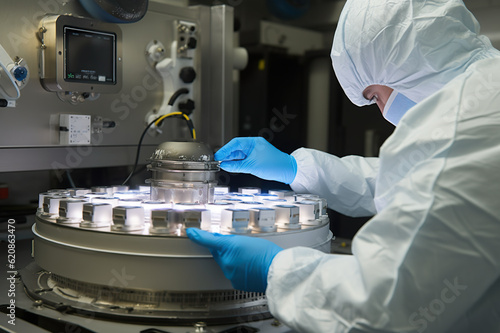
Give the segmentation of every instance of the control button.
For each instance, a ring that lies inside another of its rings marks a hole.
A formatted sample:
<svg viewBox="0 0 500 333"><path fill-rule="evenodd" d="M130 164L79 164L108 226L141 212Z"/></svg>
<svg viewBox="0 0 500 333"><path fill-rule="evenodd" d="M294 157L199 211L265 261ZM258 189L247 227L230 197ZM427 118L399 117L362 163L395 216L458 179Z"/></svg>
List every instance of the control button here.
<svg viewBox="0 0 500 333"><path fill-rule="evenodd" d="M28 73L27 69L25 67L21 67L21 66L14 69L13 74L16 80L18 81L22 81L27 78Z"/></svg>
<svg viewBox="0 0 500 333"><path fill-rule="evenodd" d="M194 68L190 67L185 67L180 70L179 76L184 83L191 83L195 80L196 76L196 72L195 72Z"/></svg>
<svg viewBox="0 0 500 333"><path fill-rule="evenodd" d="M179 111L180 111L188 115L190 115L195 108L195 103L193 100L189 99L185 101L179 103L178 106Z"/></svg>
<svg viewBox="0 0 500 333"><path fill-rule="evenodd" d="M187 47L190 49L195 49L197 45L197 41L196 38L190 37L187 43Z"/></svg>

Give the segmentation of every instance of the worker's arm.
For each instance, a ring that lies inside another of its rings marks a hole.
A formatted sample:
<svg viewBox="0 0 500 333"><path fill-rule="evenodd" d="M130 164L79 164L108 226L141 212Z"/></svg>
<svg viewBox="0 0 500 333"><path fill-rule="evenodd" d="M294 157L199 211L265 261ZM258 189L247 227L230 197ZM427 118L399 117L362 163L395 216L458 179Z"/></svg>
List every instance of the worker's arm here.
<svg viewBox="0 0 500 333"><path fill-rule="evenodd" d="M500 145L496 150L496 167L492 160L478 161L468 167L446 160L421 165L418 171L398 184L393 202L364 226L355 237L353 244L353 256L328 255L312 249L304 248L287 249L277 254L269 268L267 295L271 312L275 317L300 332L452 332L460 332L460 326L471 329L471 316L489 316L487 320L473 321L478 331L486 332L492 330L481 329L481 325L492 325L496 319L497 329L500 310L500 240L500 227L498 189L500 169L491 177L470 177L472 170L489 174L500 166ZM442 168L449 171L442 174L432 174L432 170Z"/></svg>
<svg viewBox="0 0 500 333"><path fill-rule="evenodd" d="M244 137L233 139L215 154L215 159L221 161L221 168L229 172L252 174L263 179L277 181L290 184L293 189L299 193L309 193L318 194L328 200L329 207L349 216L373 216L376 212L375 205L373 199L375 188L375 179L378 169L378 158L364 158L357 156L350 156L341 158L311 149L299 149L291 155L282 152L261 137Z"/></svg>
<svg viewBox="0 0 500 333"><path fill-rule="evenodd" d="M292 154L297 163L297 173L294 180L290 185L295 192L300 193L313 193L327 199L329 208L349 216L371 216L376 214L376 210L374 200L376 177L378 170L378 158L365 158L358 156L348 156L341 158L326 153L311 149L300 148Z"/></svg>
<svg viewBox="0 0 500 333"><path fill-rule="evenodd" d="M480 108L470 109L470 98L479 84L476 80L470 82L459 81L422 103L404 118L382 149L376 199L381 208L377 215L360 230L353 241L353 256L330 255L306 248L287 249L276 255L269 269L267 295L271 312L275 317L300 332L426 332L489 332L498 331L500 308L500 201L499 197L500 171L500 94L490 95L490 100ZM488 72L478 74L488 77ZM442 101L450 101L448 106Z"/></svg>
<svg viewBox="0 0 500 333"><path fill-rule="evenodd" d="M429 171L446 167L447 161L422 165L419 171L399 184L394 201L361 229L353 241L353 256L328 255L309 248L295 248L282 251L276 255L269 269L267 295L271 314L299 332L424 332L428 333L461 332L460 325L470 331L472 324L477 331L487 332L497 325L500 312L500 245L498 239L500 233L499 200L492 190L500 184L500 171L492 178L480 180L465 176L473 170L466 167L457 167L456 173L433 175ZM486 166L488 161L474 163L476 167ZM474 316L483 316L487 319L474 320ZM500 147L494 152L500 157Z"/></svg>

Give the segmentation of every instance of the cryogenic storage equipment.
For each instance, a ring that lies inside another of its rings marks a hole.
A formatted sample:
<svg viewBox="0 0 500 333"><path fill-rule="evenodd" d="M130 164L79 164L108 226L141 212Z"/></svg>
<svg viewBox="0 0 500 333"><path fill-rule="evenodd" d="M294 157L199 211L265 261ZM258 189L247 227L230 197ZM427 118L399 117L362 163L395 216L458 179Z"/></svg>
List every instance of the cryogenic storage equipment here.
<svg viewBox="0 0 500 333"><path fill-rule="evenodd" d="M255 318L270 318L264 293L243 292L233 289L208 250L190 241L185 235L186 228L193 227L224 234L237 234L267 239L284 248L303 246L329 252L331 238L325 200L313 195L277 190L262 194L260 188L240 188L238 192L230 192L228 187L217 187L214 180L219 166L207 146L196 142L167 142L158 146L151 158L149 168L153 172L149 187L145 186L132 190L122 186L87 189L50 190L39 195L39 206L33 231L35 236L33 251L35 261L21 272L22 280L30 297L40 304L54 308L63 306L83 313L91 313L97 317L119 321L128 320L139 322L166 322L172 325L193 325L200 322L210 325L250 322Z"/></svg>

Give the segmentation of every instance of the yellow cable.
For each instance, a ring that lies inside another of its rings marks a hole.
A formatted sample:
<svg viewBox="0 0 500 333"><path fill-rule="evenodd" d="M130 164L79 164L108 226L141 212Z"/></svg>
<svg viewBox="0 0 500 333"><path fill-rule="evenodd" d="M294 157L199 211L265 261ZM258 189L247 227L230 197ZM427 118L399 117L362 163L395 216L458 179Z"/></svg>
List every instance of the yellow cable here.
<svg viewBox="0 0 500 333"><path fill-rule="evenodd" d="M162 121L168 117L177 115L181 115L188 121L190 121L190 118L185 114L181 112L173 112L162 116L155 122L155 126L157 126L158 127L161 122ZM193 140L196 140L196 133L194 128L193 127L192 132Z"/></svg>
<svg viewBox="0 0 500 333"><path fill-rule="evenodd" d="M184 113L180 112L173 112L168 114L167 114L161 117L155 122L155 126L159 126L159 123L165 119L165 118L176 115L184 115L189 121L189 119Z"/></svg>

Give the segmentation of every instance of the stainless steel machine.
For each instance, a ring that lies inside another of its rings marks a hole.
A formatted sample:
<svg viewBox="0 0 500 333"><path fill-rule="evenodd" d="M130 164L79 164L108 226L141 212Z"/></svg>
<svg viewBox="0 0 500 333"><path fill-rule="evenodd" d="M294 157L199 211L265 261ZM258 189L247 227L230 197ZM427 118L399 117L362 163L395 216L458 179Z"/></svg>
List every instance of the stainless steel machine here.
<svg viewBox="0 0 500 333"><path fill-rule="evenodd" d="M92 1L22 0L3 3L0 15L0 117L0 172L40 170L53 170L60 173L67 169L132 165L138 139L147 124L157 117L172 111L182 111L190 115L195 125L199 139L213 147L219 147L233 137L233 69L234 65L233 24L233 8L228 6L172 6L160 0L150 0L147 11L141 20L131 23L104 22L91 16L81 5ZM174 119L163 124L159 129L152 128L144 138L141 161L147 159L158 144L166 140L190 138L189 131L181 120ZM172 106L167 103L178 89L185 89Z"/></svg>
<svg viewBox="0 0 500 333"><path fill-rule="evenodd" d="M207 145L192 141L161 143L151 157L149 167L152 171L151 186L132 190L120 186L89 189L54 189L40 194L40 202L34 226L33 262L21 270L18 283L23 285L26 292L21 298L23 317L40 316L46 319L45 328L50 327L51 320L64 318L75 325L98 332L147 332L149 328L157 332L257 332L289 332L287 328L274 320L268 310L265 295L234 290L212 257L208 250L193 243L185 235L185 229L191 227L227 234L239 234L267 239L283 247L306 246L329 252L332 235L330 231L325 200L312 195L297 195L290 191L277 190L262 194L259 188L242 188L236 193L229 192L227 187L215 185L214 180L219 167ZM92 316L92 321L83 323L82 318Z"/></svg>
<svg viewBox="0 0 500 333"><path fill-rule="evenodd" d="M266 238L283 247L306 246L329 252L331 236L325 201L314 196L300 196L285 190L263 193L257 188L243 188L236 194L217 184L218 165L212 152L234 136L233 87L233 69L245 67L245 52L233 46L233 8L226 6L184 6L168 4L166 0L139 1L144 11L129 21L96 14L96 5L115 3L109 12L121 15L128 10L127 1L57 0L21 0L2 4L0 18L0 172L19 176L24 172L42 172L49 170L59 178L66 170L130 166L147 160L150 173L147 186L133 188L123 185L89 188L51 189L39 193L39 206L30 234L33 239L31 259L22 267L20 259L6 271L8 287L16 297L1 301L4 316L0 326L8 332L251 332L290 332L287 327L274 320L268 310L265 295L234 290L207 250L191 242L185 235L185 228L194 227L216 232ZM21 252L21 236L17 228L16 251ZM9 315L15 317L15 325L8 322Z"/></svg>

